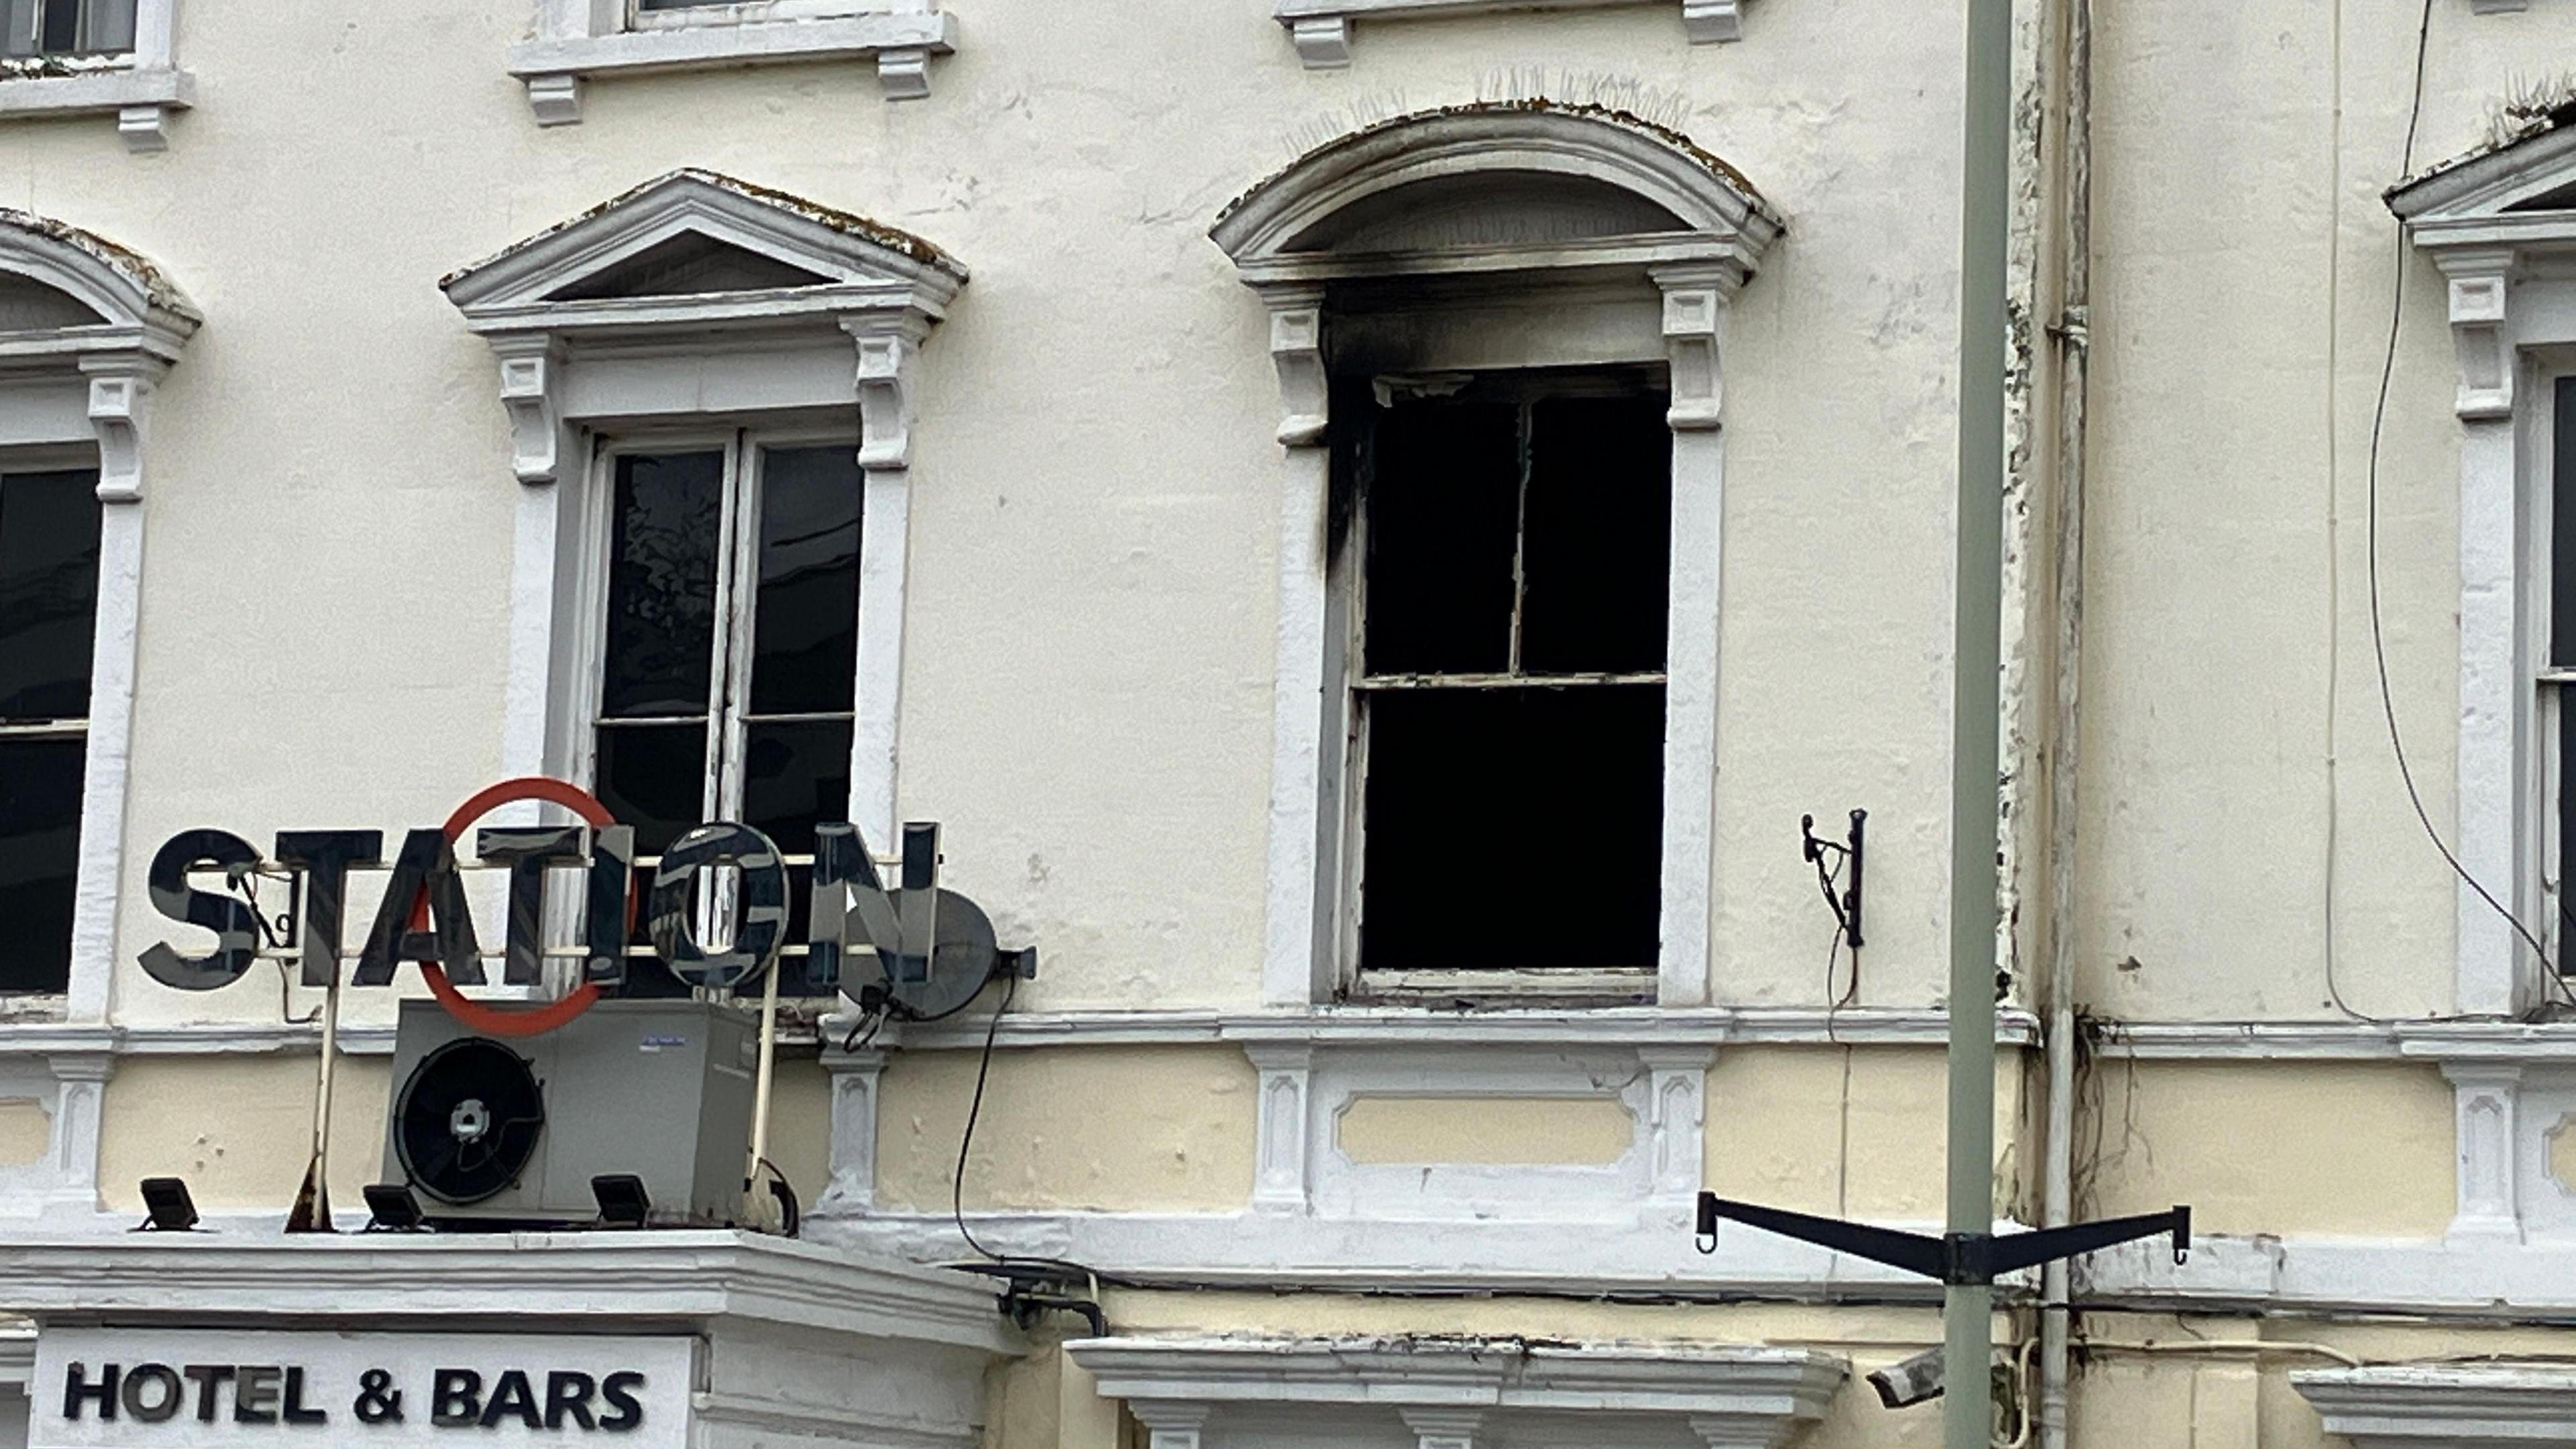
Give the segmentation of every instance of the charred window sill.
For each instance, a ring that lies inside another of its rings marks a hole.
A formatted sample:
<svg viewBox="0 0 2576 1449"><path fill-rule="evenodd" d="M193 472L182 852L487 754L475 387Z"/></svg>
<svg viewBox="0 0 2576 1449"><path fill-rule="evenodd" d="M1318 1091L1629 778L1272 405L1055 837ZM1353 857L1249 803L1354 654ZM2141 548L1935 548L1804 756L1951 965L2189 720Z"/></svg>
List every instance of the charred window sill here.
<svg viewBox="0 0 2576 1449"><path fill-rule="evenodd" d="M174 67L131 64L126 58L102 59L85 57L55 62L17 62L0 71L0 120L100 114L116 115L119 133L131 151L142 152L166 149L165 125L168 113L194 105L196 84L189 73Z"/></svg>
<svg viewBox="0 0 2576 1449"><path fill-rule="evenodd" d="M1342 1000L1346 1005L1404 1007L1430 1011L1466 1012L1539 1008L1608 1009L1655 1005L1658 977L1655 967L1595 969L1362 971Z"/></svg>
<svg viewBox="0 0 2576 1449"><path fill-rule="evenodd" d="M539 125L577 124L581 119L581 85L586 78L774 64L873 59L887 100L914 99L928 96L928 57L953 52L957 38L956 17L937 13L864 14L830 19L748 21L659 26L597 35L535 39L512 48L508 72L524 82Z"/></svg>

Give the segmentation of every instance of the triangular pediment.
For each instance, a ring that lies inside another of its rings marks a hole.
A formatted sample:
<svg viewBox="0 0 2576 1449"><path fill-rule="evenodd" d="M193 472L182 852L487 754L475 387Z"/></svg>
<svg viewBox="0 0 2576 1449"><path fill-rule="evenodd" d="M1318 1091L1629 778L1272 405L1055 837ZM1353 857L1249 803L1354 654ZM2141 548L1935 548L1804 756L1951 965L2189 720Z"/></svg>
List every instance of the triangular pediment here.
<svg viewBox="0 0 2576 1449"><path fill-rule="evenodd" d="M822 309L837 299L901 293L935 314L966 278L965 268L930 242L866 218L706 171L687 169L666 174L450 275L440 283L452 302L478 322L507 318L540 322L553 310L570 322L621 303L650 312L760 298L794 310Z"/></svg>
<svg viewBox="0 0 2576 1449"><path fill-rule="evenodd" d="M2385 198L2392 211L2407 223L2421 245L2576 245L2576 112L2561 111L2531 120L2521 132L2426 170L2389 189Z"/></svg>

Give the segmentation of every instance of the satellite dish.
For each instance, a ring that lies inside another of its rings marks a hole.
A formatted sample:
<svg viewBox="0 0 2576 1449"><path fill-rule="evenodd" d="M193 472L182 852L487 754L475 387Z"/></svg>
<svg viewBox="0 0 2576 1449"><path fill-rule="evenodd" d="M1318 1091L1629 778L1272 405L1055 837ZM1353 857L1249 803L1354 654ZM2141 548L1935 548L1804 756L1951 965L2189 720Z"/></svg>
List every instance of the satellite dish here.
<svg viewBox="0 0 2576 1449"><path fill-rule="evenodd" d="M394 1142L403 1172L412 1185L439 1201L460 1206L485 1200L512 1186L533 1157L545 1119L540 1087L526 1060L493 1040L468 1037L447 1042L425 1055L404 1085L396 1104Z"/></svg>
<svg viewBox="0 0 2576 1449"><path fill-rule="evenodd" d="M913 1019L936 1019L961 1012L1005 964L998 954L994 929L985 912L971 899L946 889L936 890L935 944L926 964L916 957L889 956L879 947L880 984L886 996L899 1006L901 1015ZM889 891L898 916L909 891Z"/></svg>

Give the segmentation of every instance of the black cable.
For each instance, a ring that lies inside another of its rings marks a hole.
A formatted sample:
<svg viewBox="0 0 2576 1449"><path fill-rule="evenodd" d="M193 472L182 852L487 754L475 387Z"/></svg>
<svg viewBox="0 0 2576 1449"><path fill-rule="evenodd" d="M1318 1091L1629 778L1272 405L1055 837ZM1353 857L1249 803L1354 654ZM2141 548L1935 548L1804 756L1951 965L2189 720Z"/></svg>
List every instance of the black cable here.
<svg viewBox="0 0 2576 1449"><path fill-rule="evenodd" d="M2542 944L2497 897L2466 868L2440 834L2423 801L2402 743L2385 652L2379 565L2379 466L2385 417L2401 325L2406 262L2406 233L2402 220L2395 225L2390 320L2373 415L2367 464L2367 566L2369 614L2377 682L2392 750L2408 799L2423 831L2455 876L2511 927L2538 959L2545 981L2576 1004ZM2400 178L2412 174L2412 159L2420 122L2433 0L2424 0L2420 15L2409 112L2401 157ZM2350 1018L2385 1025L2388 1019L2367 1016L2348 1007L2336 986L2329 955L2326 983L2330 1000Z"/></svg>
<svg viewBox="0 0 2576 1449"><path fill-rule="evenodd" d="M958 1231L972 1250L992 1262L1001 1263L1007 1260L983 1245L968 1228L962 1212L962 1184L986 1086L1000 1019L1010 1008L1019 978L1017 971L1005 971L1005 994L989 1021L967 1119L964 1126L952 1181L952 1216Z"/></svg>

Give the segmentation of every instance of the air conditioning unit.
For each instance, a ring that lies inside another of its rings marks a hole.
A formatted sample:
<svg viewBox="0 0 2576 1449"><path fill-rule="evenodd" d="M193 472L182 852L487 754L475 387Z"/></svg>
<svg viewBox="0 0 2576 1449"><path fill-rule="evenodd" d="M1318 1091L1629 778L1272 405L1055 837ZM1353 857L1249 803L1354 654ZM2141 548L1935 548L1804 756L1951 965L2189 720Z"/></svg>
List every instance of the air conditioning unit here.
<svg viewBox="0 0 2576 1449"><path fill-rule="evenodd" d="M643 1181L656 1223L728 1224L742 1221L743 1177L752 1117L757 1059L757 1018L741 1010L687 999L602 1001L554 1032L514 1039L478 1036L429 999L401 1003L384 1171L410 1184L430 1223L453 1228L518 1228L590 1223L600 1216L592 1178L629 1173Z"/></svg>

